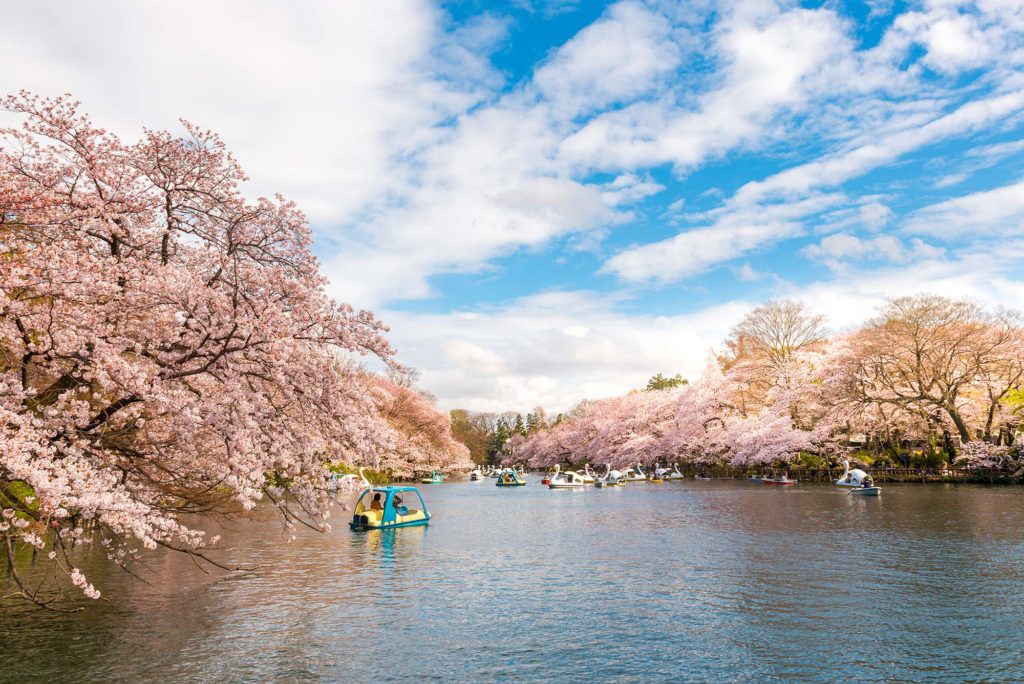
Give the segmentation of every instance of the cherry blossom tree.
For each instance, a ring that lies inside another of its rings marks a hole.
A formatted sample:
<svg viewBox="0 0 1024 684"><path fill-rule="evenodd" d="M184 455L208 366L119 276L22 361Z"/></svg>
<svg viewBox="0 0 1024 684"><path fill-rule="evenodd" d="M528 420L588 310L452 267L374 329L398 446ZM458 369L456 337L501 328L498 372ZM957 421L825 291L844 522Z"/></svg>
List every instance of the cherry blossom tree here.
<svg viewBox="0 0 1024 684"><path fill-rule="evenodd" d="M647 392L583 403L569 420L531 438L517 450L535 465L591 462L624 465L676 460L707 465L757 466L793 460L803 451L812 451L831 459L849 448L842 442L853 433L865 433L898 446L904 440L942 440L951 458L955 456L954 434L966 445L973 439L1010 445L1021 423L1021 386L1024 379L1024 338L1018 313L1003 311L990 314L977 304L929 296L894 299L859 331L826 339L823 318L809 314L801 304L771 302L753 311L732 331L725 353L718 354L697 382L669 392Z"/></svg>
<svg viewBox="0 0 1024 684"><path fill-rule="evenodd" d="M266 496L279 506L288 522L321 526L328 509L323 465L326 460L371 461L395 442L393 423L377 414L382 402L349 360L367 354L390 365L393 353L374 314L331 301L310 250L311 232L303 213L282 197L245 200L239 188L247 177L216 135L183 121L184 135L148 130L131 145L92 124L69 98L43 99L25 93L2 100L3 109L23 116L22 128L0 130L0 386L0 531L10 559L20 543L48 553L58 585L72 584L93 598L99 593L75 567L68 548L83 541L102 541L112 561L127 568L136 547L176 549L211 562L203 532L181 524L180 515L250 508ZM50 606L51 601L23 583L13 560L9 566L21 595Z"/></svg>
<svg viewBox="0 0 1024 684"><path fill-rule="evenodd" d="M474 467L468 448L453 437L450 415L439 410L430 399L412 388L400 385L378 376L368 376L366 380L378 414L383 418L387 426L385 437L389 445L383 456L373 464L376 468L390 471L393 475L406 477L434 469L452 473L467 472Z"/></svg>

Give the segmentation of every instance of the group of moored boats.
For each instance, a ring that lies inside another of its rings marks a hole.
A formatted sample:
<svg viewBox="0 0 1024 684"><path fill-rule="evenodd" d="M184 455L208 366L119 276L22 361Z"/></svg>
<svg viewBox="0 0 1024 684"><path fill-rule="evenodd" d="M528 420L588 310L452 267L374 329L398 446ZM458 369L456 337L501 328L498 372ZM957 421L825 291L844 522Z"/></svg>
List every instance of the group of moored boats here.
<svg viewBox="0 0 1024 684"><path fill-rule="evenodd" d="M598 474L586 464L583 470L563 471L558 464L542 479L541 484L553 489L567 489L593 486L597 488L622 486L631 482L646 482L661 484L668 480L682 480L686 477L680 470L677 463L670 469L657 463L650 472L646 472L641 464L623 470L613 469L606 464L604 473ZM698 476L697 479L711 479Z"/></svg>
<svg viewBox="0 0 1024 684"><path fill-rule="evenodd" d="M598 488L621 486L631 482L647 482L659 484L669 480L686 480L677 463L670 468L657 464L648 472L641 463L620 471L606 464L604 473L595 472L588 464L581 470L562 470L560 465L556 465L541 479L541 484L552 489L573 489L591 486ZM470 475L470 480L476 481L494 477L497 486L526 486L525 469L520 465L510 467L478 466ZM880 496L881 488L874 484L870 475L861 469L851 469L849 461L844 460L844 474L834 482L836 486L849 488L849 493L864 496ZM787 486L797 484L798 480L790 478L787 474L775 475L756 475L748 477L748 482L776 486ZM697 473L693 479L707 481L712 478Z"/></svg>
<svg viewBox="0 0 1024 684"><path fill-rule="evenodd" d="M596 473L588 464L581 470L562 470L560 465L556 465L541 479L541 484L552 489L571 489L592 486L597 488L621 486L631 482L647 482L658 484L671 480L682 480L687 478L680 470L678 462L669 468L656 463L650 471L646 471L641 463L620 471L606 464L604 473ZM470 481L479 481L489 478L495 479L498 487L526 486L526 472L522 465L510 466L477 466L470 474ZM874 484L870 475L861 469L850 469L850 462L844 461L845 473L835 482L836 486L849 488L851 494L866 496L879 496L882 489ZM791 478L786 474L776 475L752 475L746 480L752 483L779 486L795 485L799 481ZM428 478L423 478L422 483L440 483L444 478L438 470ZM697 473L693 479L706 481L712 478Z"/></svg>
<svg viewBox="0 0 1024 684"><path fill-rule="evenodd" d="M543 477L541 484L552 489L577 488L592 486L599 488L604 487L622 486L630 482L649 482L659 484L667 480L681 480L686 477L679 470L678 463L670 469L656 464L652 472L646 472L641 464L622 470L612 469L610 465L606 465L604 473L597 473L587 465L581 470L562 470L558 464ZM504 467L490 466L479 466L470 473L470 481L479 481L489 478L495 478L497 486L526 486L526 472L522 465ZM706 480L711 478L696 475L696 479Z"/></svg>
<svg viewBox="0 0 1024 684"><path fill-rule="evenodd" d="M879 496L882 490L880 486L875 485L870 475L864 471L856 468L851 470L849 460L844 460L844 474L833 483L840 487L849 488L849 493L864 496ZM786 474L776 476L760 476L756 475L748 477L748 482L770 485L779 485L783 486L796 484L798 480L789 478Z"/></svg>
<svg viewBox="0 0 1024 684"><path fill-rule="evenodd" d="M525 472L522 466L513 467L477 466L470 474L470 481L481 481L488 478L492 478L496 480L495 485L501 487L517 487L526 485Z"/></svg>

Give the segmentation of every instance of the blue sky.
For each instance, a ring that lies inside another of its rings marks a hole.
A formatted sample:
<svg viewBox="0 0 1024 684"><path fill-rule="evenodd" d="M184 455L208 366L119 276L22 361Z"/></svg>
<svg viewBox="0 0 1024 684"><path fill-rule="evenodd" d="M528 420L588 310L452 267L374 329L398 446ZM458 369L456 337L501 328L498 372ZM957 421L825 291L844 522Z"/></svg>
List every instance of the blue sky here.
<svg viewBox="0 0 1024 684"><path fill-rule="evenodd" d="M961 2L593 2L380 0L342 3L197 3L44 7L12 2L5 10L0 90L28 88L44 94L72 91L99 120L130 139L143 125L173 127L179 115L221 132L252 178L251 194L282 192L307 209L334 296L377 312L389 323L401 360L420 369L420 383L447 407L563 410L576 401L625 391L657 372L699 375L710 351L747 310L770 297L802 298L841 331L864 320L889 296L929 291L1013 307L1024 300L1024 5L1020 0Z"/></svg>

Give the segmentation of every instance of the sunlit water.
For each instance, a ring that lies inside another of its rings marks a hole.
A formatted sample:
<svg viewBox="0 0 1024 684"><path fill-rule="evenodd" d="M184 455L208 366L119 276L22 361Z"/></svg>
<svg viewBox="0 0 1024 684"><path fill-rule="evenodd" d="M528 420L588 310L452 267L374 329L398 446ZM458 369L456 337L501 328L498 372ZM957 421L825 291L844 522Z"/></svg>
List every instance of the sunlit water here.
<svg viewBox="0 0 1024 684"><path fill-rule="evenodd" d="M252 573L204 575L179 555L152 555L147 586L118 572L94 570L91 578L109 599L73 616L6 611L0 617L0 680L105 681L656 681L1024 681L1024 489L887 484L882 498L864 498L818 484L783 489L730 481L640 484L612 490L550 491L531 476L527 488L496 488L493 480L422 487L433 517L429 527L377 532L350 532L340 511L330 534L302 533L297 541L286 542L270 513L226 527L233 562L260 562Z"/></svg>

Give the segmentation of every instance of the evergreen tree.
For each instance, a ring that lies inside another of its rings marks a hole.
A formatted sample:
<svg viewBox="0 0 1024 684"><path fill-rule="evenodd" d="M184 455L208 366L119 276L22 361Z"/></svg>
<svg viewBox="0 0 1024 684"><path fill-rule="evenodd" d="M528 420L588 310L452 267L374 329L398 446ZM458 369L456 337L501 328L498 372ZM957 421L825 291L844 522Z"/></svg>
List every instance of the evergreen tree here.
<svg viewBox="0 0 1024 684"><path fill-rule="evenodd" d="M688 384L688 380L684 379L678 372L674 377L668 378L665 377L659 372L648 381L645 391L655 391L674 388Z"/></svg>

